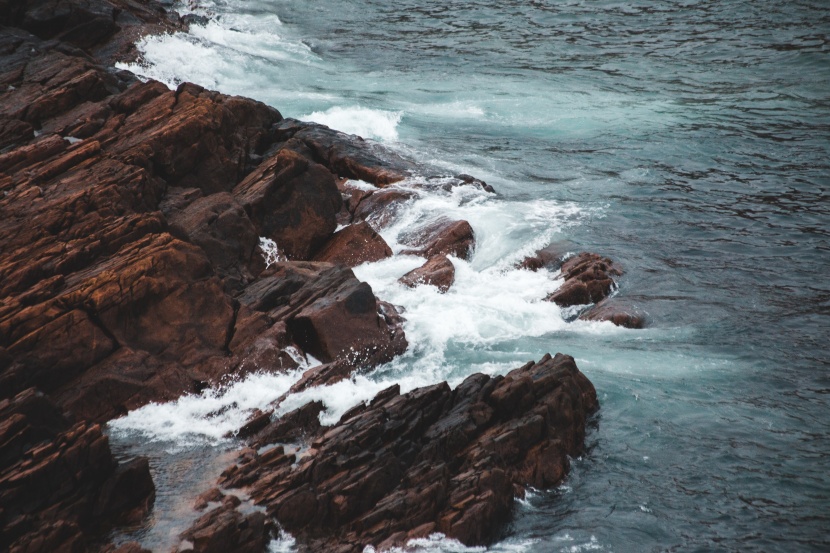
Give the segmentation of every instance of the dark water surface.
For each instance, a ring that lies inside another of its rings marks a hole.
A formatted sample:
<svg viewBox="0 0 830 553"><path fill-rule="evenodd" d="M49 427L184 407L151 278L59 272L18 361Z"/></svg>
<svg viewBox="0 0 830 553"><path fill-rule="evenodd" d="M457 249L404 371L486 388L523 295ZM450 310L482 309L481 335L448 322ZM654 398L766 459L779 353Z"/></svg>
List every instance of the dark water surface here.
<svg viewBox="0 0 830 553"><path fill-rule="evenodd" d="M461 377L492 357L508 366L553 350L571 354L597 387L602 407L588 438L588 448L562 489L537 493L521 506L500 547L532 551L817 551L830 549L830 316L830 5L825 1L508 2L500 1L227 1L201 7L215 21L190 33L145 44L145 74L172 83L187 80L268 101L288 116L310 118L381 140L413 158L483 177L500 192L486 209L501 210L513 226L491 229L484 214L476 230L485 240L471 266L482 275L509 257L518 244L554 238L619 259L627 269L619 293L650 313L652 328L639 332L564 326L512 335L500 342L455 338L442 343L443 377ZM580 213L567 224L542 224L563 217L557 206L571 206ZM406 371L416 361L377 372Z"/></svg>

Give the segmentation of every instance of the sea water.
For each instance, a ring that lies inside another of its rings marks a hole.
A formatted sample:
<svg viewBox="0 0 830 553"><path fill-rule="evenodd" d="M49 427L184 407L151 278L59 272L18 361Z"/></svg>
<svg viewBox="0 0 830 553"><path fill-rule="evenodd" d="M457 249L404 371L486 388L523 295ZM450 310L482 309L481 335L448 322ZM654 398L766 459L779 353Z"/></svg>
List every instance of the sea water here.
<svg viewBox="0 0 830 553"><path fill-rule="evenodd" d="M449 192L422 193L382 235L397 253L404 230L439 216L467 219L476 231L477 247L471 261L453 259L457 281L446 295L426 286L408 290L395 280L423 260L402 255L354 269L381 298L404 307L410 350L393 362L343 382L287 397L281 412L321 398L327 406L322 422L333 423L348 408L396 382L405 390L447 379L453 385L475 371L498 375L549 352L571 354L596 387L602 408L589 429L586 449L560 488L533 492L521 502L501 539L489 549L466 548L440 535L409 544L416 551L812 551L830 548L830 377L830 8L825 1L720 0L621 1L377 1L213 0L177 6L208 18L187 32L141 40L142 61L125 67L173 86L185 81L267 102L289 117L312 120L380 142L406 156L450 174L470 173L496 187L497 195L463 187ZM149 405L109 425L113 446L124 455L149 454L159 492L152 520L125 535L166 550L194 516L187 508L196 493L209 487L239 444L228 434L253 410L284 394L298 374L262 375L164 405ZM651 325L643 330L625 330L607 323L567 322L568 314L542 299L560 284L555 273L515 270L515 262L553 240L612 257L626 268L617 293L648 313ZM294 551L293 539L286 534L272 543L272 551Z"/></svg>

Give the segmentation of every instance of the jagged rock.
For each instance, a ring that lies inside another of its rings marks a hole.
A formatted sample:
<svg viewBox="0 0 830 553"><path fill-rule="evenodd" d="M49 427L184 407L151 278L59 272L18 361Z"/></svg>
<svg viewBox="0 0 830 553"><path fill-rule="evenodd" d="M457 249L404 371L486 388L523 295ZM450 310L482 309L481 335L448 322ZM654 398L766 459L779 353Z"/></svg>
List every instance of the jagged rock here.
<svg viewBox="0 0 830 553"><path fill-rule="evenodd" d="M335 233L318 253L313 257L317 261L321 261L341 264L351 268L364 263L378 261L392 256L392 250L384 240L365 222L359 222L348 226Z"/></svg>
<svg viewBox="0 0 830 553"><path fill-rule="evenodd" d="M608 258L592 253L583 252L566 260L561 267L561 272L564 282L558 290L548 296L545 300L555 302L558 306L565 307L595 303L602 300L610 294L615 285L613 277L622 275L623 271L620 266Z"/></svg>
<svg viewBox="0 0 830 553"><path fill-rule="evenodd" d="M404 179L415 166L393 153L359 137L340 132L319 124L288 119L284 119L277 127L277 138L286 141L286 147L297 150L328 167L331 172L341 177L360 180L379 186L384 186Z"/></svg>
<svg viewBox="0 0 830 553"><path fill-rule="evenodd" d="M392 223L406 203L418 197L414 191L390 187L375 192L362 198L353 211L354 219L366 221L376 229L381 229Z"/></svg>
<svg viewBox="0 0 830 553"><path fill-rule="evenodd" d="M251 310L263 312L274 321L284 321L293 338L302 350L327 363L337 360L346 361L352 367L369 367L387 361L406 350L407 344L401 324L393 307L378 301L368 284L358 281L351 270L342 266L319 262L282 262L276 264L257 281L245 289L238 299Z"/></svg>
<svg viewBox="0 0 830 553"><path fill-rule="evenodd" d="M224 277L232 288L238 288L253 278L250 267L254 256L260 255L255 251L259 240L255 227L243 209L230 193L222 192L197 199L180 211L172 211L168 219L173 234L202 248L219 276Z"/></svg>
<svg viewBox="0 0 830 553"><path fill-rule="evenodd" d="M453 221L445 218L441 218L436 221L415 229L399 239L401 242L413 248L400 252L403 254L418 255L429 258L438 255L452 255L462 259L470 259L475 249L475 239L473 230L469 222L461 220Z"/></svg>
<svg viewBox="0 0 830 553"><path fill-rule="evenodd" d="M290 259L307 260L331 237L337 226L336 217L341 207L342 199L337 189L334 177L324 166L312 162L289 149L283 149L263 163L234 189L234 195L244 207L256 226L259 234L274 239L281 251Z"/></svg>
<svg viewBox="0 0 830 553"><path fill-rule="evenodd" d="M221 506L208 512L201 517L186 531L179 536L183 540L177 551L192 551L196 553L224 553L228 552L249 553L262 553L270 540L270 523L264 513L257 511L246 514L241 513L237 508L241 501L234 496L225 496Z"/></svg>
<svg viewBox="0 0 830 553"><path fill-rule="evenodd" d="M141 458L119 465L113 458L106 438L97 424L74 423L40 392L29 388L12 398L0 401L0 525L0 549L12 551L41 552L85 550L86 538L108 524L134 521L144 516L152 503L155 492L146 458Z"/></svg>
<svg viewBox="0 0 830 553"><path fill-rule="evenodd" d="M446 292L454 282L455 274L455 270L451 261L444 255L438 255L430 258L424 265L409 272L399 279L399 282L410 287L415 287L422 284L426 284L435 286L442 292Z"/></svg>
<svg viewBox="0 0 830 553"><path fill-rule="evenodd" d="M597 305L580 314L579 318L583 320L592 321L609 321L618 326L633 329L642 329L646 324L646 315L641 309L623 302L606 299Z"/></svg>
<svg viewBox="0 0 830 553"><path fill-rule="evenodd" d="M559 354L522 367L501 378L475 373L453 391L444 383L418 389L401 396L397 385L378 394L369 404L361 404L347 412L335 426L322 430L299 460L279 445L260 454L251 448L244 451L237 464L224 471L219 485L246 487L255 501L266 507L267 512L311 550L361 551L370 544L380 549L403 545L410 538L439 531L468 545L484 544L494 539L510 515L512 504L527 486L546 488L560 483L568 468L568 457L582 452L587 417L598 407L594 388L569 356Z"/></svg>
<svg viewBox="0 0 830 553"><path fill-rule="evenodd" d="M573 250L573 245L569 242L555 242L538 251L533 256L529 256L516 265L517 267L533 271L537 271L543 268L548 270L555 271L560 269L568 252Z"/></svg>

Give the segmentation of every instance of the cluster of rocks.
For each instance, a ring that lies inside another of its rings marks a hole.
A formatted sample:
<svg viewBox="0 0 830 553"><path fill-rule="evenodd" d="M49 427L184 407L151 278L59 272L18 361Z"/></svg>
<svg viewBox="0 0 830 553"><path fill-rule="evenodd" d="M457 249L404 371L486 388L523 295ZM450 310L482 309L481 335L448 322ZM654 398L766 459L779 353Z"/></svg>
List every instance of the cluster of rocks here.
<svg viewBox="0 0 830 553"><path fill-rule="evenodd" d="M254 100L220 94L186 82L174 90L109 67L142 33L183 28L188 23L157 4L117 0L0 3L0 313L0 549L20 552L81 551L96 547L109 527L141 520L155 496L146 458L115 461L99 424L153 401L169 400L249 371L294 369L305 353L324 362L306 373L291 391L331 382L392 359L408 348L400 313L356 278L350 267L393 254L379 233L423 189L469 186L492 192L488 185L469 176L416 178L417 166L371 143L318 125L283 118L278 111ZM319 427L320 403L310 403L288 417L259 412L242 431L260 449L249 449L223 476L222 487L243 487L263 509L244 510L238 497L217 490L210 509L182 537L182 547L196 551L264 551L274 518L314 549L353 551L368 543L384 547L438 530L470 544L491 540L525 486L554 486L566 472L567 457L581 451L586 418L597 406L594 390L569 357L559 356L520 368L505 377L472 376L454 391L444 383L403 395L393 388L348 413L332 428ZM400 278L408 286L427 284L446 292L455 278L449 255L468 260L475 248L475 234L467 221L435 219L401 237L407 253L425 258L424 265ZM604 291L616 265L594 260L568 269L574 296ZM259 237L273 239L283 260L265 265ZM305 440L311 448L299 459L278 443ZM139 552L137 543L103 551Z"/></svg>

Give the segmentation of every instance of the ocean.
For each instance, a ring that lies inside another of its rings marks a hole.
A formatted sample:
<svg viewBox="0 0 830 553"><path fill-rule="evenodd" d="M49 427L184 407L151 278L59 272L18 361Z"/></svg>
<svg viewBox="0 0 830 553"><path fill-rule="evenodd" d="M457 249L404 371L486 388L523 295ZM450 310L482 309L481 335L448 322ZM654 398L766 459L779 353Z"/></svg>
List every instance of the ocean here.
<svg viewBox="0 0 830 553"><path fill-rule="evenodd" d="M827 551L830 547L830 84L830 5L820 0L527 1L331 0L194 0L175 8L202 17L187 33L145 38L138 45L142 61L120 66L173 86L185 81L267 102L288 117L315 121L374 140L443 174L471 173L496 188L496 195L463 187L414 201L382 235L397 253L404 248L397 238L415 223L439 216L468 219L475 231L478 245L471 261L454 260L457 281L447 295L425 286L411 290L395 281L423 261L402 255L354 269L380 298L404 307L410 349L399 359L347 381L289 396L281 412L321 398L327 407L323 422L334 423L346 409L396 382L405 390L447 379L453 386L474 372L502 374L548 352L570 354L596 387L602 408L590 424L584 456L572 460L571 473L559 489L534 491L521 500L501 539L489 548L466 548L440 535L410 544L412 551L567 551ZM164 551L193 518L192 500L232 460L237 441L226 437L254 410L282 395L300 374L260 375L172 403L144 407L108 425L115 452L149 455L159 493L151 520L121 535ZM553 241L612 257L626 268L617 295L648 313L649 327L638 331L578 320L543 298L561 284L556 274L515 269L516 262ZM295 551L294 539L285 534L271 544L272 551Z"/></svg>

